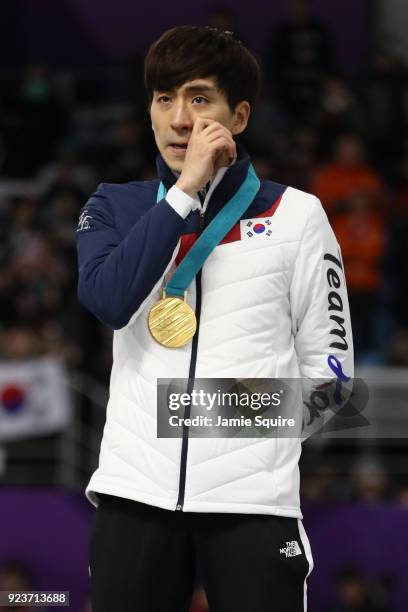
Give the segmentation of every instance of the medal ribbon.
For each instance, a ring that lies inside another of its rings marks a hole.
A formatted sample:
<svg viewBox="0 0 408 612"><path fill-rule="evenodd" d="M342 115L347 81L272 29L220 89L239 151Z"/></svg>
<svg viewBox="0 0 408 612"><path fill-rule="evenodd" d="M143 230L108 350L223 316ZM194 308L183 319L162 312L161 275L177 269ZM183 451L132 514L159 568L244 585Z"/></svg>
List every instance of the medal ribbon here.
<svg viewBox="0 0 408 612"><path fill-rule="evenodd" d="M165 288L166 296L172 295L183 297L185 291L203 265L205 261L214 249L225 236L251 204L260 188L260 182L251 163L248 168L247 177L232 198L227 202L203 232L183 259ZM164 198L167 192L161 181L157 195L157 202Z"/></svg>

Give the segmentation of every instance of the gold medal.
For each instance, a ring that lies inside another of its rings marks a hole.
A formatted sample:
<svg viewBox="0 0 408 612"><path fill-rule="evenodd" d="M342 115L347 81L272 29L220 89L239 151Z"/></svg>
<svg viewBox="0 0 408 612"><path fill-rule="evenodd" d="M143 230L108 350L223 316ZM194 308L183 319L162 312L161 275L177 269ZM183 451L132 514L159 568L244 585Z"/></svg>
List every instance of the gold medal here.
<svg viewBox="0 0 408 612"><path fill-rule="evenodd" d="M184 292L184 300L177 296L166 297L165 291L163 288L163 297L151 308L148 318L148 327L154 339L163 346L171 348L177 348L183 346L189 342L196 332L197 326L196 316L193 310L189 305L186 297L187 291Z"/></svg>

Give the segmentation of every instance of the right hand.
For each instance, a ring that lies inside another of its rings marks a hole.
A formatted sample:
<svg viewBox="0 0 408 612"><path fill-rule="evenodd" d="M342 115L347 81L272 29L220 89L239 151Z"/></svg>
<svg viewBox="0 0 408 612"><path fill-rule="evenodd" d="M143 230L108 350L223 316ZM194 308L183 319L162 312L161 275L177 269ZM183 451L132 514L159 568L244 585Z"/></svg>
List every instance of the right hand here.
<svg viewBox="0 0 408 612"><path fill-rule="evenodd" d="M229 166L237 156L236 145L231 133L228 129L220 123L212 119L200 118L196 118L191 134L186 151L183 168L181 173L175 185L193 198L208 182L215 174L221 166Z"/></svg>

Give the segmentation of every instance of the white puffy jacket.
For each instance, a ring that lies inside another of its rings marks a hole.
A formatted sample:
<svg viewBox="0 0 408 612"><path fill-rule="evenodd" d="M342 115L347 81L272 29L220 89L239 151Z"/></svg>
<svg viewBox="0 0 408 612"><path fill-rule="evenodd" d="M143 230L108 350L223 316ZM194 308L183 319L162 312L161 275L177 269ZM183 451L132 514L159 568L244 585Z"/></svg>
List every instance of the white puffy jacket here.
<svg viewBox="0 0 408 612"><path fill-rule="evenodd" d="M150 308L161 296L161 289L199 233L236 190L246 175L249 159L240 146L238 160L207 195L201 215L198 206L183 218L175 204L174 190L156 204L159 181L132 182L121 185L102 184L82 209L78 228L79 298L98 318L114 328L113 359L107 415L100 452L99 464L86 489L87 498L96 506L98 492L128 498L170 510L274 514L302 518L299 502L299 460L302 442L297 438L192 438L186 433L182 439L156 437L156 378L298 378L333 378L333 372L328 366L328 355L335 355L347 376L353 376L353 347L345 279L340 250L320 201L312 194L264 180L252 205L211 254L188 289L188 303L197 310L198 330L192 342L179 349L164 348L153 339L146 324ZM169 190L176 179L159 155L158 160L159 177ZM252 220L270 231L250 232L248 222Z"/></svg>

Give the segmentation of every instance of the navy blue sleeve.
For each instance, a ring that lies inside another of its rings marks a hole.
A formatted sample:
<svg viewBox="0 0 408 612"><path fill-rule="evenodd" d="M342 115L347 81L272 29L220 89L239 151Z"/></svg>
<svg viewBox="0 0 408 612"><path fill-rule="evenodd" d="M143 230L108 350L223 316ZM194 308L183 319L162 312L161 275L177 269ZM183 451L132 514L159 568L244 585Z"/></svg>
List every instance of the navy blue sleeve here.
<svg viewBox="0 0 408 612"><path fill-rule="evenodd" d="M114 329L120 329L126 325L164 273L172 257L178 241L186 226L186 222L164 199L147 209L133 225L125 237L116 228L114 203L106 184L102 183L81 210L77 231L77 246L79 271L78 290L78 298L97 318ZM133 201L132 206L138 207L138 201Z"/></svg>

